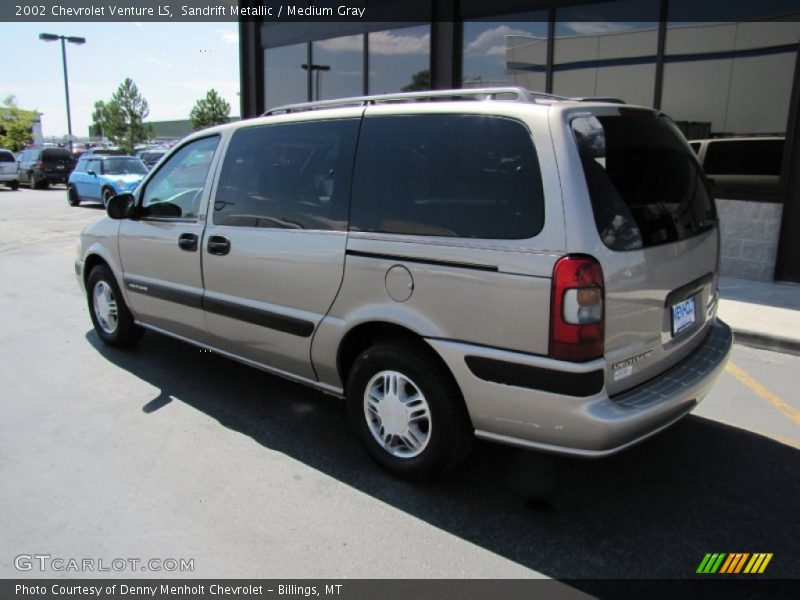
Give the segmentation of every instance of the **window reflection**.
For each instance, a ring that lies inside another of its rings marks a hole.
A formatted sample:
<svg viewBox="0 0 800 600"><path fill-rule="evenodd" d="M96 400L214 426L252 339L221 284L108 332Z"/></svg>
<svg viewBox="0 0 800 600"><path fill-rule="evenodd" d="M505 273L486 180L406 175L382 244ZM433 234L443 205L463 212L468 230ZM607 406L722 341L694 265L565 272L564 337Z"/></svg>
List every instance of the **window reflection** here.
<svg viewBox="0 0 800 600"><path fill-rule="evenodd" d="M691 126L694 138L724 135L761 134L784 134L787 121L798 39L800 39L800 23L793 21L763 21L743 23L671 23L667 29L662 108L687 128ZM685 2L676 1L676 10L685 9Z"/></svg>
<svg viewBox="0 0 800 600"><path fill-rule="evenodd" d="M307 76L301 65L307 62L307 44L302 43L288 46L266 49L264 53L265 83L265 103L267 109L291 103L304 102L308 100L308 87Z"/></svg>
<svg viewBox="0 0 800 600"><path fill-rule="evenodd" d="M430 69L430 25L420 26L368 33L369 71L368 93L377 94L405 91L416 91L427 90L431 88Z"/></svg>
<svg viewBox="0 0 800 600"><path fill-rule="evenodd" d="M659 4L658 0L625 0L614 2L575 6L557 10L554 49L553 93L573 97L615 97L631 104L652 106L654 96L656 54L657 50Z"/></svg>
<svg viewBox="0 0 800 600"><path fill-rule="evenodd" d="M547 57L547 37L548 27L546 10L527 13L510 16L508 22L486 22L468 21L464 23L463 41L462 86L470 88L509 85L521 86L536 91L545 91L545 85Z"/></svg>
<svg viewBox="0 0 800 600"><path fill-rule="evenodd" d="M320 100L362 95L364 85L363 67L364 45L364 35L353 35L312 42L312 100ZM308 61L304 60L303 65Z"/></svg>

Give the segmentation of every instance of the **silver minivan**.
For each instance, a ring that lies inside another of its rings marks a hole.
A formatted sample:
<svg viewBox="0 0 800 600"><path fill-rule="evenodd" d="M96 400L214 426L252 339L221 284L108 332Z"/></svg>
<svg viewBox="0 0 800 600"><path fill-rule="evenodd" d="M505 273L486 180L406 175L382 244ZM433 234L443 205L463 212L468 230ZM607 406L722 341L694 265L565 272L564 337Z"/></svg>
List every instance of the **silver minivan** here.
<svg viewBox="0 0 800 600"><path fill-rule="evenodd" d="M714 203L697 158L671 120L657 111L613 103L566 99L511 87L363 97L281 107L264 116L197 132L177 145L132 193L111 199L107 217L91 223L82 233L75 268L98 336L109 345L130 346L149 328L347 400L352 425L368 452L383 466L408 478L431 478L459 464L475 437L543 451L590 457L606 456L647 438L685 416L705 396L724 367L732 345L731 330L716 317L720 237Z"/></svg>

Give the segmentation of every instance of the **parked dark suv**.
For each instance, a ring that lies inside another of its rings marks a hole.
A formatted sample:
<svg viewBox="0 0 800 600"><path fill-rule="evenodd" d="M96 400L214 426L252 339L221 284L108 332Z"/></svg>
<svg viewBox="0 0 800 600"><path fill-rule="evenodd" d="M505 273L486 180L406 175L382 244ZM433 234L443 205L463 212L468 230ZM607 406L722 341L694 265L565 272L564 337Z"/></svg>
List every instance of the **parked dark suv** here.
<svg viewBox="0 0 800 600"><path fill-rule="evenodd" d="M74 167L75 162L72 154L69 150L61 148L35 148L24 150L20 159L19 176L20 182L28 185L33 189L57 183L66 183L69 176Z"/></svg>

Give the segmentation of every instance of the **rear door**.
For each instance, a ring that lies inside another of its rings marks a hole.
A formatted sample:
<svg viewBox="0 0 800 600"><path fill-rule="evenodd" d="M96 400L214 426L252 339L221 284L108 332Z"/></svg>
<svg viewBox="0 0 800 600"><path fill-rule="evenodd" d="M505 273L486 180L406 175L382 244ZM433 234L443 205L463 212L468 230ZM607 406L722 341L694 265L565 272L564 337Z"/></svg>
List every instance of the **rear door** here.
<svg viewBox="0 0 800 600"><path fill-rule="evenodd" d="M49 148L42 151L43 171L48 179L55 180L66 181L67 178L73 167L73 158L71 152L65 149L57 148Z"/></svg>
<svg viewBox="0 0 800 600"><path fill-rule="evenodd" d="M344 109L337 112L340 118L243 127L234 133L228 145L208 219L203 247L204 306L208 328L215 340L212 345L229 352L308 379L316 379L310 360L311 336L336 296L343 275L350 182L361 109Z"/></svg>
<svg viewBox="0 0 800 600"><path fill-rule="evenodd" d="M202 342L206 336L205 322L201 307L203 287L201 267L200 246L205 220L205 211L208 200L209 182L212 176L219 136L213 135L184 143L148 180L139 195L139 218L122 221L119 232L119 249L124 275L124 284L131 307L139 320L170 332Z"/></svg>
<svg viewBox="0 0 800 600"><path fill-rule="evenodd" d="M589 254L600 260L605 280L605 353L608 362L607 385L610 394L620 392L659 374L689 354L705 337L708 321L715 315L719 244L719 232L713 199L695 154L671 120L650 110L616 107L574 113L567 118L582 175L574 172L589 193L589 207L573 183L565 181L569 251Z"/></svg>

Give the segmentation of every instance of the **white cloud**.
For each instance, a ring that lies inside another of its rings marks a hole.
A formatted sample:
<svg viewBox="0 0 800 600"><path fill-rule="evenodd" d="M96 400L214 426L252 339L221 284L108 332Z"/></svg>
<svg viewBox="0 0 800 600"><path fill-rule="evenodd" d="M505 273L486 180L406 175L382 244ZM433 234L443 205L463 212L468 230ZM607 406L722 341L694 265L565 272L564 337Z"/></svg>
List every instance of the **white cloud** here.
<svg viewBox="0 0 800 600"><path fill-rule="evenodd" d="M149 57L144 60L148 63L153 64L163 69L170 70L174 69L175 65L171 63L152 57Z"/></svg>
<svg viewBox="0 0 800 600"><path fill-rule="evenodd" d="M535 38L531 33L521 30L512 28L506 25L502 25L485 31L467 45L466 52L471 53L479 53L487 55L505 55L508 43L507 36L522 36Z"/></svg>
<svg viewBox="0 0 800 600"><path fill-rule="evenodd" d="M403 35L388 31L384 31L369 34L369 50L371 54L388 55L399 55L424 54L428 52L430 47L430 35L426 33L421 35ZM357 35L320 41L316 43L323 49L330 52L346 52L361 51L363 47L363 36Z"/></svg>
<svg viewBox="0 0 800 600"><path fill-rule="evenodd" d="M580 35L598 35L631 30L632 26L624 23L604 22L566 22L562 25Z"/></svg>
<svg viewBox="0 0 800 600"><path fill-rule="evenodd" d="M219 35L222 42L228 44L239 44L239 36L238 31L224 30L214 30Z"/></svg>
<svg viewBox="0 0 800 600"><path fill-rule="evenodd" d="M397 35L389 31L370 34L369 39L369 49L370 53L385 55L412 54L424 54L429 52L430 44L430 34L426 33L421 35Z"/></svg>

